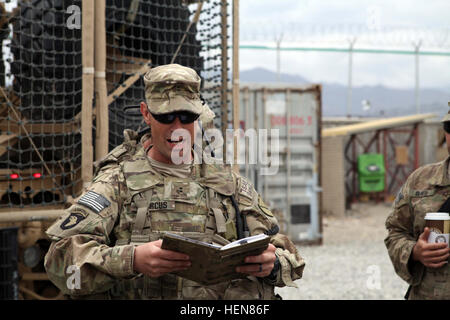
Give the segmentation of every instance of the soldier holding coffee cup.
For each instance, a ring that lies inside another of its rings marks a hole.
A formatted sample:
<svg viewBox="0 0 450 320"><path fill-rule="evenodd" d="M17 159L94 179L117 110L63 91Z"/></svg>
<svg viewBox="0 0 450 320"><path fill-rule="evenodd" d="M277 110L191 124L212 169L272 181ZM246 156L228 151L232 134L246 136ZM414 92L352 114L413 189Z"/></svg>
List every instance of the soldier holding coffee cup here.
<svg viewBox="0 0 450 320"><path fill-rule="evenodd" d="M450 156L444 161L420 167L411 174L400 190L393 205L392 210L386 221L386 226L388 233L385 243L396 273L404 280L410 284L408 291L405 298L410 299L450 299L450 269L449 258L450 254L448 229L450 205ZM450 155L450 111L442 120L448 150Z"/></svg>

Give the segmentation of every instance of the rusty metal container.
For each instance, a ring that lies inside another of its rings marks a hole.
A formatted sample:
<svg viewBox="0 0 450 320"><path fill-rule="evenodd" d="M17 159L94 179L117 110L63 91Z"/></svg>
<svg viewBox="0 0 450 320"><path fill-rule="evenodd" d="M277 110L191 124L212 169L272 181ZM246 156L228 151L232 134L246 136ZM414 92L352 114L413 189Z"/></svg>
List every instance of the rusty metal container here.
<svg viewBox="0 0 450 320"><path fill-rule="evenodd" d="M282 86L250 85L241 87L240 96L240 125L242 130L240 135L239 152L240 158L246 160L240 166L240 172L251 180L257 190L278 218L283 232L289 235L294 242L322 243L322 226L320 192L321 188L320 166L321 158L320 152L321 130L321 85L299 86ZM264 158L264 133L263 129L267 129L267 156ZM251 130L258 135L258 143L251 142ZM255 164L255 154L259 155Z"/></svg>

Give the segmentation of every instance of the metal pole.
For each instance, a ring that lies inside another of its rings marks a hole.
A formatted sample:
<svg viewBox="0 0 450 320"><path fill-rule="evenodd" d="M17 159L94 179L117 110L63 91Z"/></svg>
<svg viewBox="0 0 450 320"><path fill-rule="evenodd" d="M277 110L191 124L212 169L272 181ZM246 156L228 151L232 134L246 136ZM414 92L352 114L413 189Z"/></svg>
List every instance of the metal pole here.
<svg viewBox="0 0 450 320"><path fill-rule="evenodd" d="M281 64L280 57L280 46L282 38L282 35L280 35L280 37L276 39L276 44L277 52L276 50L277 57L276 55L277 62L276 60L277 70L277 80L279 83L280 79L280 69Z"/></svg>
<svg viewBox="0 0 450 320"><path fill-rule="evenodd" d="M322 133L321 135L322 129L322 86L317 84L316 97L318 103L318 107L316 108L317 126L317 140L315 141L316 151L318 155L318 180L319 188L323 188L322 179L323 158L322 147ZM319 229L320 237L319 244L323 244L323 223L322 219L323 215L323 194L322 189L320 192L318 208L319 220Z"/></svg>
<svg viewBox="0 0 450 320"><path fill-rule="evenodd" d="M419 42L413 44L415 49L415 96L416 112L418 115L421 111L420 102L420 93L419 64L419 52L421 44L421 41L417 41Z"/></svg>
<svg viewBox="0 0 450 320"><path fill-rule="evenodd" d="M419 140L418 127L418 123L416 123L413 128L414 142L414 160L413 164L414 166L412 171L418 168L419 166Z"/></svg>
<svg viewBox="0 0 450 320"><path fill-rule="evenodd" d="M83 0L82 5L82 64L83 68L82 83L82 109L81 113L82 149L82 157L81 176L84 188L92 180L93 172L93 157L92 134L92 107L93 99L94 77L94 21L95 5L94 1L88 0Z"/></svg>
<svg viewBox="0 0 450 320"><path fill-rule="evenodd" d="M291 104L290 106L291 98L291 90L287 88L285 100L286 104L286 154L285 152L286 158L285 164L286 166L286 183L287 187L286 194L286 209L287 217L288 221L292 221L291 198L291 155ZM286 228L286 232L289 236L290 232L290 223L287 223Z"/></svg>
<svg viewBox="0 0 450 320"><path fill-rule="evenodd" d="M352 175L352 187L353 189L352 194L353 192L352 199L352 204L356 202L357 200L357 189L356 185L357 169L358 171L357 165L356 146L356 136L354 133L351 138L352 144L352 168L353 166Z"/></svg>
<svg viewBox="0 0 450 320"><path fill-rule="evenodd" d="M351 117L352 101L352 63L353 51L354 43L356 42L356 38L353 38L349 40L349 46L350 44L349 50L348 79L348 85L347 106L347 117L349 118Z"/></svg>
<svg viewBox="0 0 450 320"><path fill-rule="evenodd" d="M388 195L388 176L390 175L389 170L388 154L387 147L387 130L389 129L384 129L382 130L383 136L383 151L385 170L385 181L384 198L386 199Z"/></svg>
<svg viewBox="0 0 450 320"><path fill-rule="evenodd" d="M263 113L262 128L268 130L267 111L267 89L265 86L263 89ZM268 176L264 175L262 179L263 179L263 199L268 199ZM260 171L261 165L259 165L258 170L259 168L259 173ZM258 146L258 151L260 147L262 146Z"/></svg>
<svg viewBox="0 0 450 320"><path fill-rule="evenodd" d="M232 65L233 71L233 85L232 89L233 105L233 129L238 131L239 127L239 96L240 92L239 87L239 0L233 0L233 67ZM234 163L233 168L235 172L239 173L239 165L237 164L238 154L238 150L239 136L234 135Z"/></svg>
<svg viewBox="0 0 450 320"><path fill-rule="evenodd" d="M245 122L244 129L246 129L250 127L249 111L249 88L245 86L244 91L243 101L244 103L244 116ZM253 152L253 148L251 151L249 148L254 146L250 146L249 141L245 140L245 155L246 153L245 160L246 158L245 167L245 175L248 179L249 177L249 156L250 152Z"/></svg>
<svg viewBox="0 0 450 320"><path fill-rule="evenodd" d="M277 62L276 60L277 70L277 80L279 83L280 79L280 42L281 41L277 40L276 44L277 48L276 55Z"/></svg>
<svg viewBox="0 0 450 320"><path fill-rule="evenodd" d="M228 34L227 6L227 0L222 0L221 5L221 17L222 39L222 78L221 117L221 123L222 135L225 141L226 137L226 132L228 125L228 40L227 42ZM224 143L223 148L223 161L225 162L227 156L227 152L226 143Z"/></svg>
<svg viewBox="0 0 450 320"><path fill-rule="evenodd" d="M105 1L95 1L95 86L96 108L96 122L95 159L98 160L104 157L108 153L109 137L109 118L107 98L107 88L105 75L106 65L106 39L105 16Z"/></svg>

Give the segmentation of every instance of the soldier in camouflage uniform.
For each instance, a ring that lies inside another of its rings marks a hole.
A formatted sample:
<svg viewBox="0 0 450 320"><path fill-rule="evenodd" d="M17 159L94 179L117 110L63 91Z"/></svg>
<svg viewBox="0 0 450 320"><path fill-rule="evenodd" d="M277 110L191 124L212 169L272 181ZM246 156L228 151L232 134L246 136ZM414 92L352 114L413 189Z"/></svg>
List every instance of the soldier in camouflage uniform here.
<svg viewBox="0 0 450 320"><path fill-rule="evenodd" d="M293 281L302 277L304 262L293 243L285 236L278 233L277 221L253 187L245 178L233 172L229 166L204 161L200 164L194 164L192 154L183 152L189 139L181 139L172 133L177 129L183 129L192 137L194 133L194 121L199 117L203 123L210 122L215 115L199 97L201 79L194 70L174 64L152 68L144 77L147 103L141 102L141 109L144 119L151 129L151 133L139 138L136 132L125 130L125 141L97 164L95 176L89 187L66 212L46 231L52 242L45 259L45 267L50 279L63 293L72 298L105 299L275 299L274 286L296 286ZM168 231L204 241L221 240L223 244L237 239L235 207L239 209L247 224L250 235L265 233L271 236L271 243L261 255L245 257L248 264L238 267L237 271L246 274L244 278L207 286L177 276L171 273L190 267L189 257L180 253L161 249L162 235ZM68 285L75 269L79 271L79 285ZM173 153L189 161L175 165L172 157ZM191 142L188 150L194 149Z"/></svg>
<svg viewBox="0 0 450 320"><path fill-rule="evenodd" d="M429 212L438 212L450 196L450 170L449 166L450 156L445 161L424 166L416 170L410 175L398 194L393 205L393 209L386 221L386 227L389 231L385 241L387 249L395 270L400 277L411 285L405 297L409 299L450 299L450 267L448 262L450 250L447 243L428 243L429 228L425 228L425 215ZM447 147L450 154L450 112L443 119Z"/></svg>

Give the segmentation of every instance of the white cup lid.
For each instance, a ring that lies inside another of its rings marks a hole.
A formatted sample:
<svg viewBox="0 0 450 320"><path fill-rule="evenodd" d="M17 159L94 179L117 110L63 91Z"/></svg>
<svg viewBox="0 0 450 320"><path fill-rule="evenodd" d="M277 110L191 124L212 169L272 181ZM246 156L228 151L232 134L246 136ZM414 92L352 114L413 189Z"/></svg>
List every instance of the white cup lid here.
<svg viewBox="0 0 450 320"><path fill-rule="evenodd" d="M432 213L427 213L425 217L425 220L450 220L450 216L449 213L441 212L430 212Z"/></svg>

